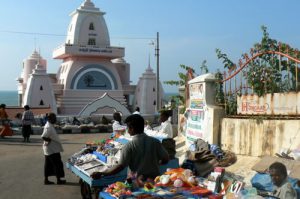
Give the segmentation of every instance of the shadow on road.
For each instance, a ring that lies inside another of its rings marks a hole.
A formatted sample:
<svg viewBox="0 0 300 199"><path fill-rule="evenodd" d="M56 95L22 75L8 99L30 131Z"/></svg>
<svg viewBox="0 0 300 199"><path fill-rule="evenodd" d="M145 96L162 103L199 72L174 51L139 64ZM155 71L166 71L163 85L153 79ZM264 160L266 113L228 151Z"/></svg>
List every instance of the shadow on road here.
<svg viewBox="0 0 300 199"><path fill-rule="evenodd" d="M40 138L30 138L30 142L23 142L23 138L21 137L6 137L4 138L0 138L0 144L3 145L15 145L32 146L41 145L43 142L44 141ZM61 139L63 145L82 145L85 143L83 142L71 142L66 140L68 139Z"/></svg>
<svg viewBox="0 0 300 199"><path fill-rule="evenodd" d="M73 182L66 182L65 186L66 185L71 186L80 186L79 183Z"/></svg>
<svg viewBox="0 0 300 199"><path fill-rule="evenodd" d="M38 138L30 138L30 142L23 142L23 138L17 137L4 137L6 138L1 138L0 141L1 144L14 145L22 145L27 146L39 144L39 146L42 142L42 140Z"/></svg>

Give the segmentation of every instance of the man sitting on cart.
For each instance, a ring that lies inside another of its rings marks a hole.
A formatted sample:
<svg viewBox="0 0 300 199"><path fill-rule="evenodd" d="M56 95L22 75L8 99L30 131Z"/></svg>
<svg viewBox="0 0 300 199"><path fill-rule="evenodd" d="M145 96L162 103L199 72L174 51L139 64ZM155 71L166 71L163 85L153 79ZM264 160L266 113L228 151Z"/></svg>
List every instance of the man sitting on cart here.
<svg viewBox="0 0 300 199"><path fill-rule="evenodd" d="M167 151L163 147L159 140L155 138L148 136L144 133L144 120L142 116L138 114L133 114L126 118L125 123L127 124L128 132L132 137L133 135L132 141L128 142L121 151L121 155L119 163L115 166L108 170L103 172L95 172L92 174L92 178L97 179L107 175L113 175L119 172L128 166L131 172L137 176L142 180L153 179L160 174L159 167L160 164L168 164L169 158Z"/></svg>

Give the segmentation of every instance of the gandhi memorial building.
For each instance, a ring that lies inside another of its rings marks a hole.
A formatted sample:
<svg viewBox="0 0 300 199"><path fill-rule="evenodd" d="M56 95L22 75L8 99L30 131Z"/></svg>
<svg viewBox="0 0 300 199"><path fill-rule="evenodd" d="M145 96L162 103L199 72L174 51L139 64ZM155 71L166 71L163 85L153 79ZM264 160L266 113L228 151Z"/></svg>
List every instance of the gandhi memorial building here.
<svg viewBox="0 0 300 199"><path fill-rule="evenodd" d="M97 102L105 95L109 97L112 101L119 103L130 111L139 105L142 114L152 114L156 112L156 103L162 103L163 91L160 83L160 102L156 102L156 76L149 64L145 69L145 71L140 77L137 85L131 85L130 74L135 72L130 70L130 64L125 61L125 47L111 46L109 32L104 17L105 13L95 6L91 0L85 0L77 9L70 14L71 18L64 43L53 50L53 59L63 60L56 74L47 73L47 62L35 49L32 55L23 61L23 69L20 77L17 79L18 83L19 105L23 106L27 104L31 107L50 107L51 110L61 115L77 115L88 106L97 106ZM102 113L111 113L113 107L94 107L93 114Z"/></svg>

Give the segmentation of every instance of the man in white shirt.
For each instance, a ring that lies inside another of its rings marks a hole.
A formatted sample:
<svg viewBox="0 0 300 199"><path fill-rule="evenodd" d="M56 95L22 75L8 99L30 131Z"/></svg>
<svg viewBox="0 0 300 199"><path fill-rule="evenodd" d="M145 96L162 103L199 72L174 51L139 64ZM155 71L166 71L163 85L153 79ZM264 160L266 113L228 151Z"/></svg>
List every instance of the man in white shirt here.
<svg viewBox="0 0 300 199"><path fill-rule="evenodd" d="M160 115L160 120L161 124L158 128L154 129L158 131L158 133L162 133L167 134L167 138L173 138L173 131L171 122L168 120L169 116L168 112L166 111L162 111Z"/></svg>
<svg viewBox="0 0 300 199"><path fill-rule="evenodd" d="M122 117L120 113L121 112L116 112L113 114L113 118L114 120L112 125L113 131L113 132L111 136L111 138L118 137L121 135L124 135L126 130L126 126L124 125L122 125Z"/></svg>
<svg viewBox="0 0 300 199"><path fill-rule="evenodd" d="M134 114L140 114L140 109L141 108L137 107L135 108L135 112L131 113Z"/></svg>
<svg viewBox="0 0 300 199"><path fill-rule="evenodd" d="M55 184L47 179L50 176L56 176L57 180L57 184L65 184L67 180L60 179L65 177L63 162L62 163L60 152L63 152L63 148L60 140L56 131L54 127L54 125L56 122L56 115L53 113L49 113L48 118L48 120L45 126L44 125L44 130L42 136L41 136L44 141L43 145L43 149L45 157L44 174L45 179L44 180L44 185Z"/></svg>

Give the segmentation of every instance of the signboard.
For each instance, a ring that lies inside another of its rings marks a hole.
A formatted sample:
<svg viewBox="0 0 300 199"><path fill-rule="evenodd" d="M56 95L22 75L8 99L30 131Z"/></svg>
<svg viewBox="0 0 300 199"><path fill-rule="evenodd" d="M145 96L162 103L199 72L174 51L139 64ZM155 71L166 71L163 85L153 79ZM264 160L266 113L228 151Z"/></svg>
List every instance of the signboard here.
<svg viewBox="0 0 300 199"><path fill-rule="evenodd" d="M89 52L104 53L112 53L112 50L106 49L92 48L82 47L77 50L80 52L84 52L88 53Z"/></svg>
<svg viewBox="0 0 300 199"><path fill-rule="evenodd" d="M299 113L300 98L300 94L296 93L292 92L294 93L280 93L268 94L264 96L260 97L256 95L244 95L239 97L238 95L237 99L237 107L238 105L237 112L238 114L251 115L295 115Z"/></svg>
<svg viewBox="0 0 300 199"><path fill-rule="evenodd" d="M205 137L206 122L205 122L207 118L206 113L206 107L204 95L205 90L204 89L204 83L194 83L196 84L191 84L189 85L190 91L190 105L188 108L189 112L187 121L187 125L186 134L187 142L191 144L192 142L198 138L200 138L206 140Z"/></svg>

